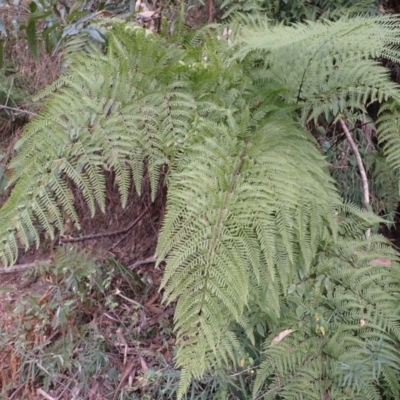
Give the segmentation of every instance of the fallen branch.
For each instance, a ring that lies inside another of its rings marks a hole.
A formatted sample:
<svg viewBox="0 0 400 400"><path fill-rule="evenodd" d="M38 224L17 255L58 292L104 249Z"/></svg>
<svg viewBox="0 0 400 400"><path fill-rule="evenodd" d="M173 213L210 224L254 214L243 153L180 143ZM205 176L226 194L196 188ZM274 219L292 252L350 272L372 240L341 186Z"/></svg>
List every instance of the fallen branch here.
<svg viewBox="0 0 400 400"><path fill-rule="evenodd" d="M3 268L0 269L0 274L5 274L18 272L22 272L35 267L39 265L47 265L51 263L51 260L40 260L42 261L37 261L29 263L23 264L18 264L11 267Z"/></svg>
<svg viewBox="0 0 400 400"><path fill-rule="evenodd" d="M353 139L351 134L344 120L340 119L341 126L350 145L356 158L357 163L360 173L362 182L363 192L363 205L365 210L369 210L369 206L370 204L369 199L370 197L368 180L366 172L357 146ZM366 235L367 240L371 234L371 230L367 228Z"/></svg>
<svg viewBox="0 0 400 400"><path fill-rule="evenodd" d="M21 109L8 106L2 105L0 105L0 109L3 109L17 112L34 116L36 116L39 114L30 111Z"/></svg>
<svg viewBox="0 0 400 400"><path fill-rule="evenodd" d="M143 260L140 260L136 262L135 263L128 266L128 269L133 269L141 265L155 263L156 261L155 256L154 258L153 256Z"/></svg>
<svg viewBox="0 0 400 400"><path fill-rule="evenodd" d="M95 239L107 237L114 236L127 233L128 232L136 226L141 220L150 208L148 206L128 227L121 230L96 234L89 235L77 237L78 238L62 238L60 239L60 243L72 243Z"/></svg>

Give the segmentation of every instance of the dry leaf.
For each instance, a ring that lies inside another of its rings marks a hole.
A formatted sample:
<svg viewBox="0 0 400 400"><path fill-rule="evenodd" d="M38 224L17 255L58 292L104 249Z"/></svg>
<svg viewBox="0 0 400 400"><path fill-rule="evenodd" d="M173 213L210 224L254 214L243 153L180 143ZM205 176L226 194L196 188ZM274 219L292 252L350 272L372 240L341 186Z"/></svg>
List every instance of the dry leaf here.
<svg viewBox="0 0 400 400"><path fill-rule="evenodd" d="M369 263L369 265L374 266L374 265L387 266L391 266L391 260L386 259L382 258L377 258Z"/></svg>
<svg viewBox="0 0 400 400"><path fill-rule="evenodd" d="M151 304L146 307L148 311L152 313L157 315L161 315L163 312L163 310L156 306L152 304Z"/></svg>
<svg viewBox="0 0 400 400"><path fill-rule="evenodd" d="M148 307L153 304L154 304L155 301L159 298L160 294L161 293L156 293L156 295L151 298L148 302L146 302L144 306L147 307Z"/></svg>
<svg viewBox="0 0 400 400"><path fill-rule="evenodd" d="M277 336L273 339L271 345L275 345L285 338L288 335L294 331L291 329L287 329L283 331Z"/></svg>
<svg viewBox="0 0 400 400"><path fill-rule="evenodd" d="M148 369L148 367L144 359L142 358L144 357L140 357L141 366L142 368L142 372L146 372Z"/></svg>
<svg viewBox="0 0 400 400"><path fill-rule="evenodd" d="M136 15L137 18L148 19L152 18L156 13L155 11L142 11Z"/></svg>
<svg viewBox="0 0 400 400"><path fill-rule="evenodd" d="M127 343L122 333L122 331L119 327L116 331L117 340L116 344L120 346L127 346Z"/></svg>

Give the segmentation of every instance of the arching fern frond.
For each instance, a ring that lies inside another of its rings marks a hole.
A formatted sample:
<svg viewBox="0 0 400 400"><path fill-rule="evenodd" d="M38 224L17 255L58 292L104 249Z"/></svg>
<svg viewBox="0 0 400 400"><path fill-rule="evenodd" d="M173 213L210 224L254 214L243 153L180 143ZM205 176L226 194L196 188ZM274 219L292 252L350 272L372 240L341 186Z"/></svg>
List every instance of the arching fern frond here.
<svg viewBox="0 0 400 400"><path fill-rule="evenodd" d="M316 119L322 114L331 113L335 116L357 109L363 110L367 101L399 99L399 86L390 80L388 70L379 65L375 60L385 58L398 62L400 58L400 54L397 46L400 42L399 16L387 16L367 17L359 16L351 18L344 17L337 21L311 22L304 24L297 24L292 27L277 26L272 28L261 24L248 30L244 28L240 34L243 45L238 51L235 57L243 58L250 55L256 59L262 59L266 67L262 79L275 81L287 90L286 101L297 104L302 110L302 120Z"/></svg>
<svg viewBox="0 0 400 400"><path fill-rule="evenodd" d="M26 247L34 242L38 245L40 225L53 236L55 228L63 233L64 217L69 217L79 226L78 219L66 181L72 182L82 193L93 216L96 207L105 210L105 169L114 171L116 184L121 195L121 201L125 206L132 179L139 194L145 165L154 198L161 166L174 158L177 142L184 140L194 115L202 113L202 103L197 104L186 81L179 81L178 74L185 69L176 61L182 58L183 51L172 45L166 46L159 37L154 35L149 38L144 29L131 28L126 23L114 21L108 30L107 48L103 49L90 45L81 52L68 55L68 69L52 87L44 92L48 96L44 111L28 125L23 135L16 145L17 155L9 165L13 175L8 185L14 186L10 197L0 212L0 256L4 265L15 262L19 240Z"/></svg>
<svg viewBox="0 0 400 400"><path fill-rule="evenodd" d="M163 281L166 300L177 301L175 325L180 346L177 356L177 363L187 371L180 390L182 396L191 375L199 378L205 371L237 360L239 349L237 338L229 329L232 322L239 322L250 297L252 279L267 289L270 306L279 318L280 312L279 296L287 290L299 263L309 267L329 228L335 231L334 209L339 203L328 174L324 172L322 160L309 136L294 124L268 114L255 122L249 114L243 113L241 119L228 118L227 123L213 123L202 121L198 128L202 139L188 151L170 185L167 212L160 237L157 252L158 259L167 258L167 266Z"/></svg>

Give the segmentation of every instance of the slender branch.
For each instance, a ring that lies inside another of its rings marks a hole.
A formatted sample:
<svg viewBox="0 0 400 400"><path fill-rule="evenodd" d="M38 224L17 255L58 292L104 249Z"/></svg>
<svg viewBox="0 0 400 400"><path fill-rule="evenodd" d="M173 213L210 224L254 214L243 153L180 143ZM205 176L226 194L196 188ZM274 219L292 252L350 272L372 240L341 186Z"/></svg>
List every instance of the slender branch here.
<svg viewBox="0 0 400 400"><path fill-rule="evenodd" d="M208 22L211 23L213 22L213 0L209 0L207 1L208 17Z"/></svg>
<svg viewBox="0 0 400 400"><path fill-rule="evenodd" d="M133 269L137 267L138 266L146 264L155 263L156 263L157 259L153 256L150 257L143 260L137 261L131 265L128 266L129 269Z"/></svg>
<svg viewBox="0 0 400 400"><path fill-rule="evenodd" d="M351 147L356 158L357 163L359 171L361 176L363 191L363 205L366 210L370 209L369 208L370 202L369 203L370 196L368 180L366 172L357 146L353 139L353 138L346 124L343 119L340 119L340 123L347 139ZM366 232L367 240L371 234L370 228Z"/></svg>
<svg viewBox="0 0 400 400"><path fill-rule="evenodd" d="M141 220L148 211L150 207L147 207L129 226L121 230L88 235L75 238L62 238L60 239L60 243L67 243L82 242L82 241L113 236L126 233L128 232L136 226Z"/></svg>
<svg viewBox="0 0 400 400"><path fill-rule="evenodd" d="M38 265L46 265L50 264L51 260L37 260L39 261L31 262L31 263L15 265L11 267L1 268L0 271L0 275L3 274L13 273L18 272L22 272L35 267Z"/></svg>
<svg viewBox="0 0 400 400"><path fill-rule="evenodd" d="M39 388L37 390L37 394L42 396L43 397L48 400L56 400L55 398L46 393L43 389Z"/></svg>
<svg viewBox="0 0 400 400"><path fill-rule="evenodd" d="M21 113L27 114L29 115L36 116L39 114L30 111L21 109L8 106L4 105L0 105L0 109L2 109L14 111Z"/></svg>

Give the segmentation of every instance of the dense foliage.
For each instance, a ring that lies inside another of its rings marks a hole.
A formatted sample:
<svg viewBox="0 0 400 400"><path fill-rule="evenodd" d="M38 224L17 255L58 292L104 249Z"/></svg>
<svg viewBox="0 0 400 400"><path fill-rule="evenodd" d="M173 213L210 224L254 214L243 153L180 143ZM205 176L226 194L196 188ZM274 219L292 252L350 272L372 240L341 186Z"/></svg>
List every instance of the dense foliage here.
<svg viewBox="0 0 400 400"><path fill-rule="evenodd" d="M400 364L399 343L400 276L397 252L381 236L364 233L385 220L348 202L338 191L325 157L331 130L347 124L357 127L369 119L367 104L383 103L377 125L377 143L384 180L398 185L399 136L398 132L400 87L390 80L389 71L378 62L383 58L399 62L400 20L395 16L339 18L336 22L325 21L270 28L262 18L252 18L230 37L208 29L183 37L164 38L118 18L98 21L96 29L104 33L104 43L91 41L89 31L71 41L65 51L65 73L40 95L46 100L44 110L29 124L15 147L17 154L10 164L12 194L0 210L0 256L4 265L16 262L19 246L39 245L43 230L53 238L57 232L63 233L66 217L80 226L69 184L80 190L92 214L105 208L105 171L113 170L123 206L132 183L140 195L144 174L148 174L153 200L161 174L165 174L168 196L166 212L157 247L156 258L167 265L162 285L165 302L176 302L175 326L178 349L175 362L182 370L178 399L183 397L192 380L208 374L219 375L233 370L245 377L254 399L399 399ZM393 212L396 202L391 192L390 205L378 203L384 212ZM318 141L310 132L323 132L326 137Z"/></svg>

